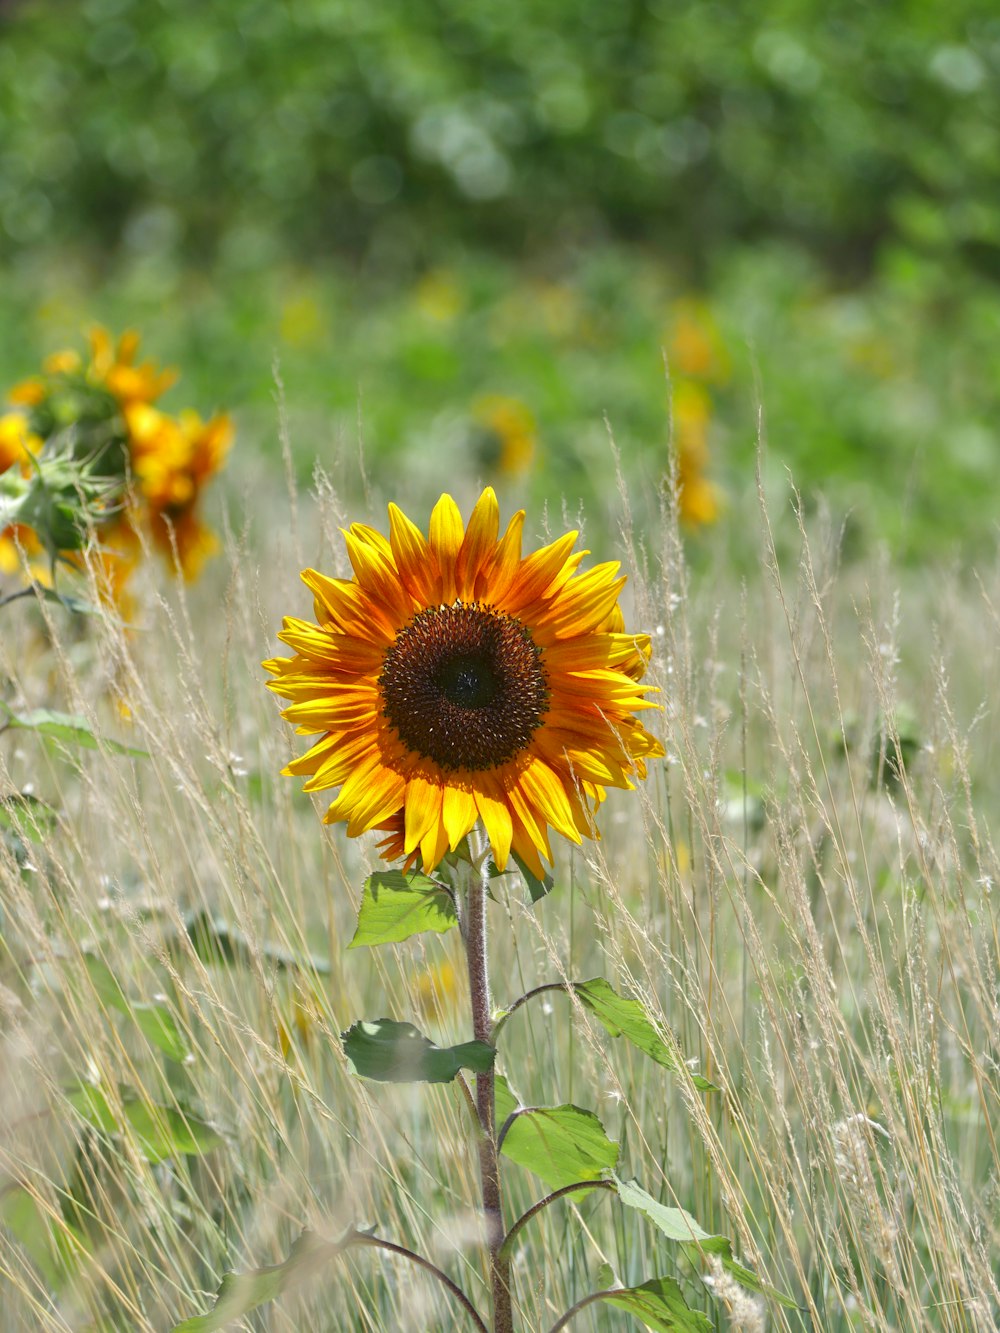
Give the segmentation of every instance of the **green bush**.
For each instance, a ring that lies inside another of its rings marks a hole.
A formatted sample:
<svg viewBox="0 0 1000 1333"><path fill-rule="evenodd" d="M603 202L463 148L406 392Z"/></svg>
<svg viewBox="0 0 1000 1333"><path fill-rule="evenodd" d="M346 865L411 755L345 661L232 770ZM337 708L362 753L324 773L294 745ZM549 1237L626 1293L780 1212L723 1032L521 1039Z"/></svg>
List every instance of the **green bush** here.
<svg viewBox="0 0 1000 1333"><path fill-rule="evenodd" d="M254 265L283 254L364 253L381 271L438 255L459 240L521 252L614 236L667 244L699 276L722 245L763 236L789 238L849 273L864 271L888 241L943 255L956 250L979 271L1000 272L1000 218L994 189L1000 158L1000 20L978 0L913 0L897 6L769 0L753 6L687 1L515 0L505 5L333 0L230 0L210 6L186 0L27 0L7 11L0 49L0 226L16 247L69 241Z"/></svg>

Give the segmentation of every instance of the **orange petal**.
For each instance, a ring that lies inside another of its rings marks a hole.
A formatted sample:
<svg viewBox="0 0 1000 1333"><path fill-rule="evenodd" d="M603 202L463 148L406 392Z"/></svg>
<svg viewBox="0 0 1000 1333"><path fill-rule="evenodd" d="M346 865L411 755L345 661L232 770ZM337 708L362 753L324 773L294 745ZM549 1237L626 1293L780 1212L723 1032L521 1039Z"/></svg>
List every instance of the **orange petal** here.
<svg viewBox="0 0 1000 1333"><path fill-rule="evenodd" d="M523 561L508 592L496 600L495 604L501 609L513 614L539 599L558 576L567 560L578 536L577 532L572 532L533 553Z"/></svg>
<svg viewBox="0 0 1000 1333"><path fill-rule="evenodd" d="M463 601L474 600L477 579L482 566L496 546L499 527L499 509L495 493L491 487L486 487L473 510L457 559L456 570L456 595Z"/></svg>
<svg viewBox="0 0 1000 1333"><path fill-rule="evenodd" d="M525 510L520 510L511 518L504 536L495 548L493 555L485 564L480 574L475 591L476 598L494 606L507 593L521 565L521 544Z"/></svg>
<svg viewBox="0 0 1000 1333"><path fill-rule="evenodd" d="M393 503L388 506L390 529L390 542L393 555L400 577L411 596L420 603L430 605L441 602L440 583L437 570L437 564L430 547L420 529Z"/></svg>
<svg viewBox="0 0 1000 1333"><path fill-rule="evenodd" d="M521 775L519 784L526 797L555 830L577 844L581 841L572 805L566 788L552 769L540 759L533 758Z"/></svg>

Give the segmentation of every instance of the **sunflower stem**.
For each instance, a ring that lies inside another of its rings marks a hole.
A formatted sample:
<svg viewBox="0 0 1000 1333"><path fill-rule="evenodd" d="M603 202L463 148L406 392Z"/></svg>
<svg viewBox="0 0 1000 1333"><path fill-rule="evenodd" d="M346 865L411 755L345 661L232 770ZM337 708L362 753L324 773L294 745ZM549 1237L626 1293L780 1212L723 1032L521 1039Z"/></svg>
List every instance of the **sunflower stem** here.
<svg viewBox="0 0 1000 1333"><path fill-rule="evenodd" d="M493 1316L492 1333L513 1333L509 1258L501 1252L505 1233L495 1116L495 1075L492 1069L476 1076L476 1106L482 1131L479 1147L480 1170L485 1228L488 1249ZM484 854L477 858L478 866L469 873L465 925L465 937L474 1038L492 1045L492 1015L489 986L487 938L487 910L489 878L489 858ZM483 851L489 846L484 832L479 832L477 838Z"/></svg>

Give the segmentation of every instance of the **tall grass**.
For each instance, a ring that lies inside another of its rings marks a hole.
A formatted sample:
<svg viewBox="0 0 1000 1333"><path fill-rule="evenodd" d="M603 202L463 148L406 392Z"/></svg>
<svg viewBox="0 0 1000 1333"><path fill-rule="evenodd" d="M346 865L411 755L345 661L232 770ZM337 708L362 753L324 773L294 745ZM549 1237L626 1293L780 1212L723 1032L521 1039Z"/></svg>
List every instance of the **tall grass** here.
<svg viewBox="0 0 1000 1333"><path fill-rule="evenodd" d="M840 569L835 530L761 507L759 569L743 583L719 568L692 575L672 517L665 514L635 550L627 514L621 544L637 575L632 623L653 629L667 757L637 796L614 793L601 816L603 841L559 855L555 891L536 906L506 878L491 905L497 1004L545 980L602 975L643 1000L690 1064L722 1089L706 1094L602 1034L564 995L524 1007L505 1029L505 1062L525 1103L573 1101L595 1110L622 1147L623 1174L689 1211L798 1305L790 1310L746 1293L708 1263L691 1263L602 1193L549 1207L526 1232L514 1266L519 1326L542 1331L595 1283L603 1261L626 1283L672 1272L721 1330L993 1330L1000 1320L1000 1219L997 784L991 727L1000 692L1000 577L939 572L899 589L886 565ZM11 697L35 706L58 701L149 755L47 751L27 732L0 738L0 784L34 790L60 812L39 843L8 838L0 850L0 1184L9 1226L0 1232L0 1329L161 1331L208 1306L223 1272L280 1261L304 1224L332 1237L353 1223L431 1255L482 1307L486 1290L477 1236L475 1155L456 1088L365 1084L350 1073L337 1034L359 1016L413 1018L438 1041L470 1036L456 940L435 935L379 950L345 951L373 846L320 825L313 803L278 771L301 745L280 722L259 670L282 614L306 611L302 564L344 573L335 494L324 484L320 501L251 516L256 530L229 534L226 560L190 595L148 589L138 633L94 621L82 630L49 605L4 610L0 671ZM453 1329L462 1318L442 1290L386 1254L362 1250L244 1323L266 1330ZM204 1154L152 1156L126 1111L133 1098L211 1125L222 1141ZM170 1059L142 1023L142 1003L172 1022L185 1059ZM508 1164L509 1218L545 1192ZM572 1325L581 1331L632 1327L629 1316L591 1306ZM87 1113L86 1089L100 1089L114 1116L103 1129Z"/></svg>

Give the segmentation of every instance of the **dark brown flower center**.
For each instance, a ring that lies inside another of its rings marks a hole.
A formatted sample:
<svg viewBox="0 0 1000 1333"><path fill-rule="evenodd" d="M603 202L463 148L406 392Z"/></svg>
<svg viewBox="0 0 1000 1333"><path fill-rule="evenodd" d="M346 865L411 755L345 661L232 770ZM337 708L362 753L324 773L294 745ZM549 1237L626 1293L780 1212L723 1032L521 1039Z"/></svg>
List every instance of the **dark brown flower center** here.
<svg viewBox="0 0 1000 1333"><path fill-rule="evenodd" d="M399 633L386 653L379 682L386 717L408 749L449 771L461 769L480 771L501 766L523 750L540 724L548 702L547 682L540 651L523 624L515 618L476 603L460 603L421 610Z"/></svg>

